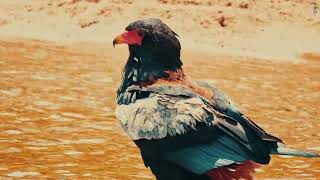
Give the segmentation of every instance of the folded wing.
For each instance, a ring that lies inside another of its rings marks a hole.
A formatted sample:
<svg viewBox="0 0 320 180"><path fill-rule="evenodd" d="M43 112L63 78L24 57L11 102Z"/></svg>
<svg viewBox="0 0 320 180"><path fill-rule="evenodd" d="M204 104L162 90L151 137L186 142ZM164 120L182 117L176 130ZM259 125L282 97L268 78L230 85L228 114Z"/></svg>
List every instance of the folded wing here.
<svg viewBox="0 0 320 180"><path fill-rule="evenodd" d="M118 99L119 104L116 110L116 115L125 131L135 142L141 150L142 156L146 165L152 168L153 162L166 161L177 165L195 174L202 174L212 172L213 169L218 169L222 167L228 167L222 171L238 167L242 164L249 161L253 161L262 164L267 164L270 160L270 154L275 152L279 144L283 144L281 140L269 134L240 112L233 106L224 95L213 86L205 83L199 83L200 86L204 87L213 92L213 97L210 99L204 97L183 86L165 86L149 87L131 86Z"/></svg>

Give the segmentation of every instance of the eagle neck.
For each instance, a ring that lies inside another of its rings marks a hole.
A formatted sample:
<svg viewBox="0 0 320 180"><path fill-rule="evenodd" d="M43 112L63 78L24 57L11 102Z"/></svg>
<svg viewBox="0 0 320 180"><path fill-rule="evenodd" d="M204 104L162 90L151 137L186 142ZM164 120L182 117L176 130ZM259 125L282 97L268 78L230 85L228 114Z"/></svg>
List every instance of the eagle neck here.
<svg viewBox="0 0 320 180"><path fill-rule="evenodd" d="M122 93L125 92L128 87L132 85L146 85L151 84L159 79L164 79L171 80L175 78L181 78L184 76L182 68L182 63L179 57L176 59L170 59L170 61L174 61L179 62L174 66L168 66L168 64L162 64L163 61L159 60L160 59L155 59L149 56L138 56L131 54L130 55L127 62L123 69L122 80L121 84L117 92L118 96Z"/></svg>

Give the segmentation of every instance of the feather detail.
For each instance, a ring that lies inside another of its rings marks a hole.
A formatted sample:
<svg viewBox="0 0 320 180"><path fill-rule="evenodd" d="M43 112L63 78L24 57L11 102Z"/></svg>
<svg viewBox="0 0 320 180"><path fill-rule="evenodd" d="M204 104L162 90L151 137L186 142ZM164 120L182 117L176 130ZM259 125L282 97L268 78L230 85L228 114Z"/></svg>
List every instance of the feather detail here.
<svg viewBox="0 0 320 180"><path fill-rule="evenodd" d="M253 180L252 174L257 167L258 169L259 165L258 164L253 162L254 161L246 161L238 165L232 165L236 167L234 167L227 166L211 170L206 174L213 180L238 180L242 179L247 180Z"/></svg>
<svg viewBox="0 0 320 180"><path fill-rule="evenodd" d="M151 93L148 98L138 99L134 95L127 95L135 92L125 92L125 97L127 103L118 105L116 109L116 115L123 128L132 139L135 140L143 138L146 139L160 139L166 137L168 132L169 136L174 136L177 134L184 134L191 129L194 129L195 124L198 122L202 122L208 124L213 120L213 115L204 115L208 113L205 109L209 108L200 98L192 97L185 98L175 97L168 95Z"/></svg>
<svg viewBox="0 0 320 180"><path fill-rule="evenodd" d="M274 154L283 155L294 156L307 157L311 158L316 157L320 157L320 155L319 153L307 152L299 150L286 147L287 146L281 143L277 143L276 147L272 149L271 148L271 153Z"/></svg>

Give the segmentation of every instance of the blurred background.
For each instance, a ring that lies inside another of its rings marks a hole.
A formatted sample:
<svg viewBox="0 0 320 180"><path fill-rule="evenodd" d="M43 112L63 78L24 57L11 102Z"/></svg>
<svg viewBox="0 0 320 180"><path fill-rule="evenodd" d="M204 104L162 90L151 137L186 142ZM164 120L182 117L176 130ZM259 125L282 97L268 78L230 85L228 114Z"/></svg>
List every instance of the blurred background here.
<svg viewBox="0 0 320 180"><path fill-rule="evenodd" d="M312 0L229 0L38 0L0 0L0 179L122 179L154 179L153 175L144 167L137 148L120 128L114 114L116 90L120 82L122 68L128 57L127 45L112 47L112 39L123 31L130 22L140 19L152 17L161 19L171 27L180 37L184 67L188 74L195 79L213 82L238 105L240 109L269 132L283 139L289 146L314 151L320 151L320 20L320 1ZM282 179L320 180L320 161L315 159L295 158L281 156L274 157L269 165L259 168L254 178L263 180Z"/></svg>

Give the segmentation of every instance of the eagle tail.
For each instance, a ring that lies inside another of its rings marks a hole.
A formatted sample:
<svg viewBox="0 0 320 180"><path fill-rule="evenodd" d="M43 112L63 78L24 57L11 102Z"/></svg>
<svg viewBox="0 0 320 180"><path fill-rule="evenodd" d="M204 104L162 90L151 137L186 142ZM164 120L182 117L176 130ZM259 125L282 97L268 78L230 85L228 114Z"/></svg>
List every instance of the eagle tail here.
<svg viewBox="0 0 320 180"><path fill-rule="evenodd" d="M296 156L312 158L315 157L320 157L320 155L319 153L307 152L301 150L293 149L287 147L283 144L281 143L277 143L277 146L271 150L271 152L272 154L283 155Z"/></svg>

